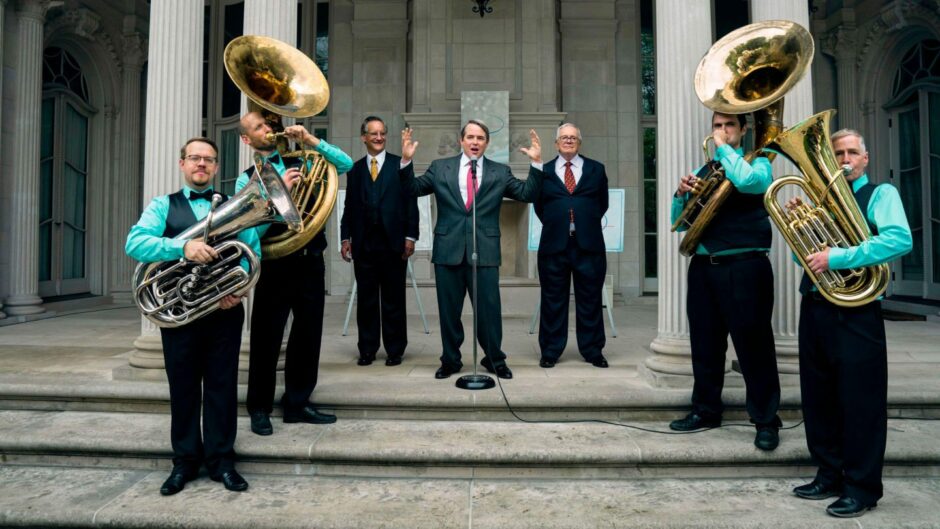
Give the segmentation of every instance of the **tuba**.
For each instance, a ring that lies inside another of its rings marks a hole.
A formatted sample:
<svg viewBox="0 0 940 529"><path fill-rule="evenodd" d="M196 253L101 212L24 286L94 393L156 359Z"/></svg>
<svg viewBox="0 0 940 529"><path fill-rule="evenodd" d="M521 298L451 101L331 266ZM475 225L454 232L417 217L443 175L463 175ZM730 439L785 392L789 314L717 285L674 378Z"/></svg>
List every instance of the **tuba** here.
<svg viewBox="0 0 940 529"><path fill-rule="evenodd" d="M831 146L829 123L834 110L827 110L811 117L780 134L767 148L777 150L799 167L804 176L786 176L775 180L766 191L764 199L765 207L787 243L822 296L832 303L844 307L860 306L876 300L886 290L889 278L889 268L887 264L844 270L828 270L818 275L810 270L806 262L807 256L829 247L842 247L855 246L872 236L867 222L856 201L845 176L852 168L840 168ZM777 194L786 185L797 185L807 196L814 206L804 204L792 211L787 211L778 203Z"/></svg>
<svg viewBox="0 0 940 529"><path fill-rule="evenodd" d="M229 295L243 295L256 283L260 272L260 261L251 248L232 237L240 231L262 224L278 221L278 215L293 229L300 228L300 215L280 177L270 164L261 165L256 159L256 171L246 187L222 204L220 195L214 195L208 216L175 237L181 240L201 240L211 244L220 257L206 265L184 259L151 263L141 263L136 267L134 277L134 301L144 316L158 326L168 328L182 326L217 310L221 299ZM247 271L240 265L243 259L248 263Z"/></svg>
<svg viewBox="0 0 940 529"><path fill-rule="evenodd" d="M749 163L758 156L766 156L772 161L773 153L764 154L761 149L782 132L783 97L808 71L814 52L813 39L807 30L794 22L778 20L750 24L728 34L714 44L699 63L694 80L696 94L703 104L712 111L724 114L740 114L754 112L755 149L744 157ZM697 176L700 180L680 215L672 227L673 232L683 225L688 228L680 245L680 252L688 256L693 255L704 232L734 188L733 184L725 178L724 170L720 163L709 160L707 146L708 136L703 144L707 162Z"/></svg>
<svg viewBox="0 0 940 529"><path fill-rule="evenodd" d="M225 47L224 64L230 78L252 103L273 114L277 118L284 117L303 118L316 115L326 107L329 99L329 87L323 74L314 62L302 52L284 42L268 37L248 35L235 38ZM314 151L303 148L291 151L282 132L268 139L276 140L282 158L300 158L303 176L290 189L290 197L302 217L298 227L273 226L262 241L262 254L264 258L275 259L289 254L303 247L324 228L335 205L339 187L337 169Z"/></svg>

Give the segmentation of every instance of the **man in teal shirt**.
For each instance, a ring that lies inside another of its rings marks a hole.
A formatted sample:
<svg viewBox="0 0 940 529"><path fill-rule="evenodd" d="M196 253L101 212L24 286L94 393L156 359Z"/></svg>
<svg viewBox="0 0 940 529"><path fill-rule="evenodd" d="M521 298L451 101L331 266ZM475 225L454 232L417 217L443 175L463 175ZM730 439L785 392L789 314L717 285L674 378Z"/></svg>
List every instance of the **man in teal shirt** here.
<svg viewBox="0 0 940 529"><path fill-rule="evenodd" d="M827 513L837 517L856 517L874 507L883 494L882 472L887 430L887 354L884 324L879 301L851 308L834 305L822 297L805 273L799 289L802 296L799 330L800 372L803 417L809 451L819 468L814 480L793 490L794 494L805 499L818 500L839 496L838 500L828 506ZM832 135L833 149L839 164L853 168L846 177L874 236L858 245L846 248L830 248L807 256L807 264L814 273L877 265L895 260L912 250L912 236L898 191L889 184L871 185L865 171L869 158L863 137L855 130L843 129ZM786 204L791 210L801 204L800 198L793 198Z"/></svg>
<svg viewBox="0 0 940 529"><path fill-rule="evenodd" d="M746 409L757 430L754 445L763 450L774 450L778 444L780 390L771 320L773 309L773 272L768 256L772 235L767 213L763 205L763 195L772 180L771 167L767 158L758 157L749 164L743 157L741 142L746 130L745 116L715 113L712 119L716 161L720 163L733 187L727 199L704 231L688 270L687 312L689 321L694 381L691 412L684 418L669 423L672 430L683 431L720 426L723 409L721 395L723 386L728 334L732 338L746 387ZM682 177L672 204L672 218L674 223L688 200L697 178L692 174Z"/></svg>
<svg viewBox="0 0 940 529"><path fill-rule="evenodd" d="M170 393L171 415L171 439L174 455L172 472L160 489L162 495L176 494L197 476L200 467L204 462L212 480L221 481L228 490L241 491L247 489L248 483L234 470L237 405L237 370L244 311L239 297L229 295L221 300L219 310L180 327L160 329ZM186 182L180 191L153 199L128 235L125 250L130 257L144 263L185 259L201 263L209 263L218 257L216 249L202 241L173 238L208 215L213 194L212 179L218 168L218 150L214 142L206 138L192 138L181 148L179 166ZM238 232L237 237L260 256L260 244L256 230L252 228ZM200 435L200 406L204 410Z"/></svg>
<svg viewBox="0 0 940 529"><path fill-rule="evenodd" d="M292 312L294 317L286 351L285 370L285 392L281 399L284 423L301 422L319 424L336 422L336 416L317 411L308 400L317 382L325 298L325 267L323 255L327 243L324 229L305 246L285 257L264 260L260 277L255 289L251 325L249 376L247 402L252 433L269 436L274 432L270 419L274 400L277 364L288 315ZM273 132L271 126L259 112L249 112L240 120L241 140L274 166L289 186L301 176L301 161L294 159L282 159L268 135ZM313 149L335 166L338 174L346 173L353 165L351 158L340 149L313 135L300 125L292 125L283 130L288 137ZM248 169L236 181L236 191L246 185L252 169ZM268 226L261 226L259 230L263 235ZM284 229L276 225L273 229Z"/></svg>

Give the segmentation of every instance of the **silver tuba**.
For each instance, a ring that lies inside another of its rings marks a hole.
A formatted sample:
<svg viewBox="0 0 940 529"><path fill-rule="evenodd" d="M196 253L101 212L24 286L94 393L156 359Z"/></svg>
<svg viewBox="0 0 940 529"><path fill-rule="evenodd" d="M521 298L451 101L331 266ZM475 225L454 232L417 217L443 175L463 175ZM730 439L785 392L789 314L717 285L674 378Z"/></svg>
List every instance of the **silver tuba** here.
<svg viewBox="0 0 940 529"><path fill-rule="evenodd" d="M134 278L134 301L144 316L158 326L168 328L182 326L217 310L221 299L228 295L242 295L255 285L260 272L260 260L249 246L231 237L239 232L262 224L283 220L292 230L301 231L300 215L280 177L270 164L261 165L260 158L256 158L254 175L241 191L219 206L221 195L214 195L209 216L178 235L175 239L207 241L219 254L219 258L208 264L202 264L184 259L151 263L140 263L136 268ZM243 258L249 263L247 272L240 264Z"/></svg>

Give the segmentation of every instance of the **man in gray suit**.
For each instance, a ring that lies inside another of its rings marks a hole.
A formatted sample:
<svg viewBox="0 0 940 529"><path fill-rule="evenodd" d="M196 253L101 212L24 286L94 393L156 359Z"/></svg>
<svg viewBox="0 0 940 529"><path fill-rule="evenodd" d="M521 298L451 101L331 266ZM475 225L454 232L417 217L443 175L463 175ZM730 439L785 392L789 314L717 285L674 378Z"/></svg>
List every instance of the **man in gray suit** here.
<svg viewBox="0 0 940 529"><path fill-rule="evenodd" d="M483 157L489 140L489 130L482 121L470 120L461 130L462 155L434 161L423 176L415 177L411 162L419 142L412 140L411 128L402 131L401 186L415 196L435 194L438 214L434 230L432 261L435 265L435 275L442 340L441 366L434 375L438 379L446 378L462 369L460 347L465 337L461 317L465 296L472 293L472 205L476 201L476 214L478 307L474 307L478 320L478 340L486 355L480 364L489 371L504 379L512 378L512 372L506 364L506 354L501 350L502 332L499 287L499 267L501 262L499 217L502 198L506 197L525 202L533 202L540 194L542 182L541 142L534 130L530 131L531 147L519 149L532 160L527 181L515 178L508 166Z"/></svg>

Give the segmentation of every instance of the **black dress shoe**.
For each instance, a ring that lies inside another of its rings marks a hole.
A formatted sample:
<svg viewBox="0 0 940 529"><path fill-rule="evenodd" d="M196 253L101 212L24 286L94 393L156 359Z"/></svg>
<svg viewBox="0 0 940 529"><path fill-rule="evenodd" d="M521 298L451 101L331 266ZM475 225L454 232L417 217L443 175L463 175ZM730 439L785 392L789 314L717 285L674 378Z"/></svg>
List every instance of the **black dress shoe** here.
<svg viewBox="0 0 940 529"><path fill-rule="evenodd" d="M494 367L490 359L485 357L481 360L480 364L490 373L495 374L500 378L505 379L512 379L513 376L512 372L504 362Z"/></svg>
<svg viewBox="0 0 940 529"><path fill-rule="evenodd" d="M862 515L866 512L876 507L877 503L870 503L862 502L852 497L844 496L827 507L826 512L831 515L836 517L845 518L857 517Z"/></svg>
<svg viewBox="0 0 940 529"><path fill-rule="evenodd" d="M396 366L401 364L402 362L402 357L400 356L393 356L387 358L385 364L387 366Z"/></svg>
<svg viewBox="0 0 940 529"><path fill-rule="evenodd" d="M357 365L362 366L367 366L372 364L375 358L374 356L360 356L357 362Z"/></svg>
<svg viewBox="0 0 940 529"><path fill-rule="evenodd" d="M250 415L250 427L252 432L258 435L265 436L273 435L273 427L268 413L263 412L252 412Z"/></svg>
<svg viewBox="0 0 940 529"><path fill-rule="evenodd" d="M224 486L227 490L239 492L244 491L249 487L248 482L236 471L234 469L223 472L219 475L210 477L213 481L222 482Z"/></svg>
<svg viewBox="0 0 940 529"><path fill-rule="evenodd" d="M792 492L797 496L804 499L813 500L820 500L841 495L841 487L833 484L824 484L816 480L811 482L794 488Z"/></svg>
<svg viewBox="0 0 940 529"><path fill-rule="evenodd" d="M591 363L594 367L603 368L608 368L609 365L606 359L603 355L598 356L598 357L591 361Z"/></svg>
<svg viewBox="0 0 940 529"><path fill-rule="evenodd" d="M551 368L555 366L556 364L556 360L551 359L543 357L542 357L539 363L539 366L543 368Z"/></svg>
<svg viewBox="0 0 940 529"><path fill-rule="evenodd" d="M714 428L721 425L721 418L706 418L701 416L694 412L690 412L687 416L682 419L672 421L669 425L670 429L677 431L688 431L706 428Z"/></svg>
<svg viewBox="0 0 940 529"><path fill-rule="evenodd" d="M162 485L160 489L160 494L165 496L174 495L184 489L186 483L195 479L197 473L178 469L175 468Z"/></svg>
<svg viewBox="0 0 940 529"><path fill-rule="evenodd" d="M435 373L435 379L444 379L449 378L453 374L459 371L459 368L455 369L448 366L442 365Z"/></svg>
<svg viewBox="0 0 940 529"><path fill-rule="evenodd" d="M321 424L328 424L335 423L337 419L335 415L319 412L311 405L309 404L298 410L284 410L283 423L298 423Z"/></svg>
<svg viewBox="0 0 940 529"><path fill-rule="evenodd" d="M757 431L754 442L754 445L758 448L765 451L773 451L779 444L779 437L778 428L775 426L766 426L762 425L757 427Z"/></svg>

